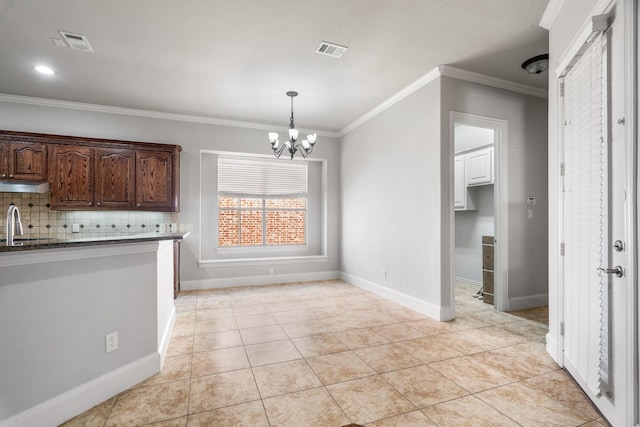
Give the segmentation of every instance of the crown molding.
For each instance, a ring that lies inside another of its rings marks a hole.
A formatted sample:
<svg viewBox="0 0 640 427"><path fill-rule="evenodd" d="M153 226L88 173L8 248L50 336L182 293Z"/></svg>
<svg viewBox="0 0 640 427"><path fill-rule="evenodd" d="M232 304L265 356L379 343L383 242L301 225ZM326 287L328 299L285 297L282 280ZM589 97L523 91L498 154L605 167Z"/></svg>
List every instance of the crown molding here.
<svg viewBox="0 0 640 427"><path fill-rule="evenodd" d="M544 98L548 98L548 90L537 88L530 86L469 71L446 65L442 65L435 68L426 74L357 119L338 132L338 136L341 137L355 129L395 104L406 97L439 77L444 76L477 83L524 94Z"/></svg>
<svg viewBox="0 0 640 427"><path fill-rule="evenodd" d="M392 106L398 102L434 80L440 76L440 72L437 67L432 70L398 92L359 118L352 122L340 131L338 132L338 136L341 137L363 124Z"/></svg>
<svg viewBox="0 0 640 427"><path fill-rule="evenodd" d="M550 29L557 17L565 2L565 0L550 0L539 22L539 26L545 29L550 30Z"/></svg>
<svg viewBox="0 0 640 427"><path fill-rule="evenodd" d="M542 89L486 75L445 65L439 67L441 75L468 81L511 91L542 98L548 98L548 92L546 89Z"/></svg>
<svg viewBox="0 0 640 427"><path fill-rule="evenodd" d="M209 117L170 113L94 104L60 100L5 94L0 94L0 102L16 103L48 107L69 109L83 111L132 116L156 119L215 125L259 130L274 131L288 131L288 127L276 125L214 118ZM336 132L324 131L315 131L318 135L337 138L340 135ZM302 132L314 132L313 130L299 129Z"/></svg>

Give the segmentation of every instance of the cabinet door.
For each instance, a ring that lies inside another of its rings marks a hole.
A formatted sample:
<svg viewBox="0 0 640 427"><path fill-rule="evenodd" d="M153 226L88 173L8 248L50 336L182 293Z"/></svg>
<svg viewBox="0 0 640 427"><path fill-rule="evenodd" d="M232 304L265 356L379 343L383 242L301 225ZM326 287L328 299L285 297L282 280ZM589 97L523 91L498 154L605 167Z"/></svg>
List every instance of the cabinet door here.
<svg viewBox="0 0 640 427"><path fill-rule="evenodd" d="M96 174L95 183L96 187L95 196L95 205L98 207L109 208L124 208L133 209L135 205L135 156L134 151L122 149L95 149L96 167Z"/></svg>
<svg viewBox="0 0 640 427"><path fill-rule="evenodd" d="M46 147L43 143L13 142L10 145L8 164L9 178L18 180L41 181L46 181Z"/></svg>
<svg viewBox="0 0 640 427"><path fill-rule="evenodd" d="M50 152L49 171L51 187L51 208L63 210L68 209L86 209L93 206L93 173L92 169L93 151L90 147L81 146L53 145Z"/></svg>
<svg viewBox="0 0 640 427"><path fill-rule="evenodd" d="M468 186L493 184L493 148L487 148L466 154L466 172L467 184Z"/></svg>
<svg viewBox="0 0 640 427"><path fill-rule="evenodd" d="M136 152L136 208L157 211L173 211L173 160L172 153L159 151L143 151L141 150Z"/></svg>
<svg viewBox="0 0 640 427"><path fill-rule="evenodd" d="M463 209L465 208L465 194L466 190L465 171L465 167L464 156L456 156L454 160L454 208Z"/></svg>
<svg viewBox="0 0 640 427"><path fill-rule="evenodd" d="M0 142L0 179L7 179L9 174L8 167L9 149L10 143Z"/></svg>

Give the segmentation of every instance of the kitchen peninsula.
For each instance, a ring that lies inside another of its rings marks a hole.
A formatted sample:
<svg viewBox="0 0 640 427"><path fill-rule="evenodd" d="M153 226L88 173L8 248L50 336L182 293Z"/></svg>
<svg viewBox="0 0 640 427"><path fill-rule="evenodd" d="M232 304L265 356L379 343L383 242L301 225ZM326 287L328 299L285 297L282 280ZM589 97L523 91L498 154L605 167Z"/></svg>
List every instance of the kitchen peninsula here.
<svg viewBox="0 0 640 427"><path fill-rule="evenodd" d="M173 298L174 279L173 258L174 241L183 239L185 234L163 233L141 234L60 239L27 240L18 246L0 246L0 310L3 320L0 324L0 379L0 425L56 425L161 371L175 317ZM108 337L115 333L117 350L108 352Z"/></svg>

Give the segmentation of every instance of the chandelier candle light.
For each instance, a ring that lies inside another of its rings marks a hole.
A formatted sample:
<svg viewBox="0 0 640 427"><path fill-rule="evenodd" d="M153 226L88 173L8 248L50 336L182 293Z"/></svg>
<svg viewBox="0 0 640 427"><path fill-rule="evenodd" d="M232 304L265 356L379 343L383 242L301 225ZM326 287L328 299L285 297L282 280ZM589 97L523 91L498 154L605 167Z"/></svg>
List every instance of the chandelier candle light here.
<svg viewBox="0 0 640 427"><path fill-rule="evenodd" d="M296 152L298 152L305 158L311 153L316 141L316 134L307 135L307 139L301 141L301 143L298 143L298 131L295 127L294 121L293 102L293 98L299 94L295 91L289 91L285 94L291 98L291 114L289 126L289 138L282 145L278 139L278 133L272 131L268 134L270 143L276 157L279 158L285 149L290 153L291 159L293 159Z"/></svg>

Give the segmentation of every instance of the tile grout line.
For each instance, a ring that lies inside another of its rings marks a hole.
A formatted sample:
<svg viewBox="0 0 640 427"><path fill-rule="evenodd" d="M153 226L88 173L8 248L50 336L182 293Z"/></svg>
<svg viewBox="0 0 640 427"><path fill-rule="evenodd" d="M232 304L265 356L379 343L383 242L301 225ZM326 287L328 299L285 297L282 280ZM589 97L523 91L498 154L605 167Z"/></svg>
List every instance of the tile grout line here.
<svg viewBox="0 0 640 427"><path fill-rule="evenodd" d="M425 366L438 372L439 375L459 386L456 382L430 366L432 364L448 360L466 357L472 357L479 354L486 353L525 344L540 342L534 336L530 336L504 329L504 325L530 319L514 316L514 320L508 322L485 324L482 326L462 329L429 335L419 330L420 336L415 338L409 338L382 344L376 344L372 346L359 346L352 348L346 342L339 338L338 334L356 330L366 331L369 333L386 338L376 333L374 329L390 325L399 325L411 328L410 322L414 322L418 320L407 318L403 320L396 318L392 318L392 322L383 321L372 326L362 327L358 326L354 328L350 327L343 329L334 330L334 327L329 325L327 330L319 333L313 333L309 335L305 334L293 339L286 331L283 331L287 338L280 341L288 341L296 350L301 358L296 360L304 360L307 368L317 376L308 361L310 358L345 352L354 353L358 360L375 372L374 374L335 383L339 384L364 378L379 377L389 386L401 396L408 401L419 411L428 407L447 402L456 399L446 399L433 405L421 408L414 404L407 396L402 393L381 375L415 367ZM520 335L524 340L523 342L496 347L480 351L442 359L431 362L425 362L410 353L399 345L400 343L427 338L432 338L437 339L437 337L458 332L469 331L470 335L480 336L476 333L483 329L488 329L493 328L499 330L503 330L512 335ZM196 299L196 306L194 310L194 317L193 322L182 322L182 324L192 324L191 343L191 352L185 354L189 354L191 362L189 369L189 382L186 419L188 422L191 394L191 383L193 379L193 365L194 355L197 353L207 352L230 348L239 347L240 345L229 347L225 345L224 347L214 348L200 352L196 352L196 336L221 332L234 331L239 335L240 341L244 351L245 356L249 362L249 368L251 369L253 381L257 387L257 382L254 369L259 366L254 367L249 360L247 349L248 345L241 333L242 328L239 327L236 316L237 315L229 299L228 301L236 329L221 331L206 332L205 334L196 334L195 332L198 321L197 315L198 311L216 310L210 306L206 306L199 308L198 300L202 297L204 302L204 293L202 296L198 293ZM400 350L416 359L420 364L410 367L393 369L389 371L378 372L360 355L355 351L370 348L383 347L381 346L390 346ZM294 341L294 339L320 336L321 335L326 335L334 338L347 348L341 351L334 351L307 357L302 354L301 349ZM286 307L284 299L291 299L290 297L284 296L273 300L273 305L268 313L275 318L278 323L270 326L277 326L282 329L282 325L295 322L282 322L278 321L277 314L289 311ZM527 386L524 382L529 379L538 377L549 374L549 372L527 378L511 382L474 393L471 393L463 387L461 387L469 396L473 396L500 413L502 412L480 399L477 395L491 389L503 387L510 384L519 383L523 384ZM355 292L346 293L336 298L332 298L332 305L337 308L338 304L347 303L349 298L357 296ZM307 390L323 387L327 393L331 396L332 400L340 409L345 418L350 419L330 392L328 386L333 384L326 384L321 380L322 385L318 387L313 387ZM340 320L340 315L324 315L311 311L311 314L319 320L330 319ZM304 293L296 293L296 301L303 303L313 296L313 292ZM266 417L270 426L271 421L268 417L264 403L265 398L262 396L262 392L257 388L259 397ZM110 409L105 424L105 426L120 396L118 395ZM388 314L396 310L400 316L401 309L393 308L387 310L381 309L383 313ZM222 296L229 295L228 291L224 292L217 292L206 295ZM234 404L214 409L216 410L240 405L243 403L236 403ZM262 366L267 366L276 365L283 362L272 362ZM289 392L272 397L283 396L297 392ZM233 372L242 369L232 369L234 370L220 372L220 373ZM275 309L279 304L282 304L283 310ZM477 319L465 317L472 321L483 322ZM197 377L199 378L210 375L219 374L218 372ZM170 357L175 357L183 355L183 354L177 354ZM165 381L165 383L173 382L179 380ZM559 404L565 405L548 396ZM244 307L250 305L238 305L238 307ZM430 421L432 419L422 412ZM201 322L215 320L213 319L208 319ZM354 324L358 325L358 319ZM263 327L262 323L260 326L253 327ZM316 308L321 311L321 307ZM280 340L275 340L270 342L275 342ZM259 290L259 287L254 288ZM408 411L407 413L414 411ZM392 418L392 416L386 418Z"/></svg>

